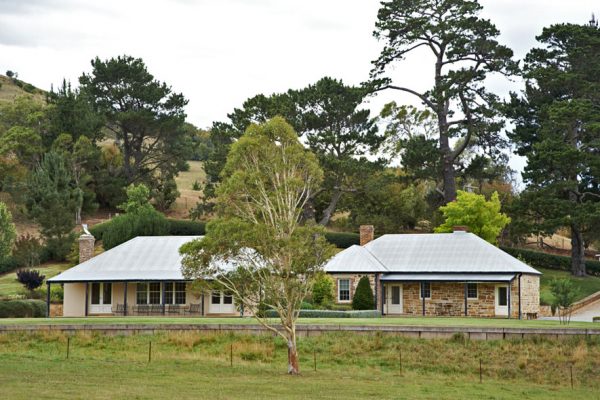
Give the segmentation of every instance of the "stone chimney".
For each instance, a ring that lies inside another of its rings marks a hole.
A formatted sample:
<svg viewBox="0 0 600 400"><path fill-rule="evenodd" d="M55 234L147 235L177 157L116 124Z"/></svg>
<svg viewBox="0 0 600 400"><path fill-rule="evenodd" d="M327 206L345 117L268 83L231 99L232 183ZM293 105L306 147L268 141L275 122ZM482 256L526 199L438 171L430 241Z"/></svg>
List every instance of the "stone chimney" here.
<svg viewBox="0 0 600 400"><path fill-rule="evenodd" d="M79 244L79 263L82 263L90 259L94 256L94 250L95 240L94 236L90 234L84 233L78 238Z"/></svg>
<svg viewBox="0 0 600 400"><path fill-rule="evenodd" d="M468 226L453 226L453 231L454 233L461 232L468 232L469 230Z"/></svg>
<svg viewBox="0 0 600 400"><path fill-rule="evenodd" d="M359 230L360 234L360 245L363 246L365 245L374 239L374 226L372 225L361 225Z"/></svg>

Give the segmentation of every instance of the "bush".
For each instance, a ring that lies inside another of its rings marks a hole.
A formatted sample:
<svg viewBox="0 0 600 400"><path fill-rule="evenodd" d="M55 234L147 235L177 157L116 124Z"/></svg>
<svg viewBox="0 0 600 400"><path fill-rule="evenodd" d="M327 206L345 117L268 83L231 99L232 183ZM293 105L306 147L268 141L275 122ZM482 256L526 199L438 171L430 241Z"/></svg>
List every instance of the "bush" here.
<svg viewBox="0 0 600 400"><path fill-rule="evenodd" d="M300 310L299 317L302 318L377 318L381 317L380 311L376 310L362 310L346 311L324 310ZM278 318L278 313L274 310L268 310L264 312L266 318Z"/></svg>
<svg viewBox="0 0 600 400"><path fill-rule="evenodd" d="M45 244L44 248L41 254L41 262L49 260L60 261L65 261L71 250L73 242L75 241L75 233L68 233L70 234L59 237L47 238Z"/></svg>
<svg viewBox="0 0 600 400"><path fill-rule="evenodd" d="M205 233L205 223L196 221L186 220L169 219L169 234L172 235L193 235L191 236L204 235Z"/></svg>
<svg viewBox="0 0 600 400"><path fill-rule="evenodd" d="M169 232L169 223L164 215L152 209L148 210L143 210L139 212L121 215L112 219L109 226L102 236L103 248L107 250L117 246L129 240L138 236L156 236L167 235Z"/></svg>
<svg viewBox="0 0 600 400"><path fill-rule="evenodd" d="M320 273L316 278L312 290L312 300L315 305L320 306L327 305L332 303L334 299L334 282L332 277L324 273Z"/></svg>
<svg viewBox="0 0 600 400"><path fill-rule="evenodd" d="M360 279L353 297L352 304L352 308L355 310L372 310L375 308L375 304L373 292L370 283L368 276L364 276Z"/></svg>
<svg viewBox="0 0 600 400"><path fill-rule="evenodd" d="M326 232L325 236L327 240L338 248L342 248L344 249L352 246L353 245L360 245L360 236L358 233L338 232Z"/></svg>
<svg viewBox="0 0 600 400"><path fill-rule="evenodd" d="M62 303L64 299L64 290L62 286L57 284L53 284L55 285L51 285L51 289L50 298L51 303ZM43 300L45 301L47 297L47 287L41 287L33 292L26 295L31 297L30 298Z"/></svg>
<svg viewBox="0 0 600 400"><path fill-rule="evenodd" d="M501 247L502 250L515 257L523 260L528 264L535 268L544 268L568 271L571 271L571 258L566 256L561 256L530 250L505 247ZM600 261L586 260L586 268L588 274L593 275L600 276Z"/></svg>
<svg viewBox="0 0 600 400"><path fill-rule="evenodd" d="M46 302L39 300L10 300L8 301L0 301L0 318L15 318L38 317L46 317Z"/></svg>
<svg viewBox="0 0 600 400"><path fill-rule="evenodd" d="M7 257L1 260L0 261L0 274L2 274L16 270L19 266L18 262L13 258L15 257Z"/></svg>
<svg viewBox="0 0 600 400"><path fill-rule="evenodd" d="M304 310L314 310L315 308L311 303L304 301L301 304L301 309Z"/></svg>
<svg viewBox="0 0 600 400"><path fill-rule="evenodd" d="M46 275L41 275L38 270L28 269L22 269L16 272L17 277L17 281L23 285L27 290L31 291L35 290L43 284Z"/></svg>
<svg viewBox="0 0 600 400"><path fill-rule="evenodd" d="M37 237L29 234L20 235L15 242L13 253L13 256L19 267L30 268L38 266L41 262L41 257L44 250L43 246Z"/></svg>
<svg viewBox="0 0 600 400"><path fill-rule="evenodd" d="M111 226L112 220L109 220L95 225L89 229L90 233L94 236L96 240L100 241L103 240L103 236L104 234L109 228Z"/></svg>

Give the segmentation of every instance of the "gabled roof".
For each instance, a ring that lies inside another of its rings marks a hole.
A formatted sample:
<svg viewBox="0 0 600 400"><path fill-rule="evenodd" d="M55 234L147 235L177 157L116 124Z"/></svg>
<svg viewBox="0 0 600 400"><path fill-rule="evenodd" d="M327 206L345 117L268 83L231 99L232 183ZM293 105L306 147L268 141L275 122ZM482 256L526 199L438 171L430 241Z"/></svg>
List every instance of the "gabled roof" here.
<svg viewBox="0 0 600 400"><path fill-rule="evenodd" d="M365 260L369 259L364 253L360 253L355 249L349 248L341 252L326 264L325 268L326 272L382 272L381 266L386 272L393 273L516 273L541 274L539 272L491 244L471 233L463 232L440 234L395 234L382 236L366 244L363 248L371 257L379 262L377 268Z"/></svg>
<svg viewBox="0 0 600 400"><path fill-rule="evenodd" d="M48 280L50 282L116 281L155 280L183 280L184 278L181 272L181 263L182 257L179 253L179 248L186 243L203 236L156 236L152 237L137 237L96 256Z"/></svg>

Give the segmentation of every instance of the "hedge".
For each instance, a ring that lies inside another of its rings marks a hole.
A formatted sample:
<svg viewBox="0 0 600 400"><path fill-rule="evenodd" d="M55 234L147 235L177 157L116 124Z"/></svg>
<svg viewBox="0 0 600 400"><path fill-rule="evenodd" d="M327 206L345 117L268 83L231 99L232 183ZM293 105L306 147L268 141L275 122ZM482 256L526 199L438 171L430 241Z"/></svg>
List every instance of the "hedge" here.
<svg viewBox="0 0 600 400"><path fill-rule="evenodd" d="M46 317L46 302L39 300L9 300L7 301L0 301L0 318L14 318L37 317Z"/></svg>
<svg viewBox="0 0 600 400"><path fill-rule="evenodd" d="M11 256L10 256L0 261L0 274L11 272L15 270L19 267L19 264L15 258Z"/></svg>
<svg viewBox="0 0 600 400"><path fill-rule="evenodd" d="M360 236L358 233L340 232L328 232L324 235L328 241L333 244L338 248L344 249L352 246L353 245L360 245Z"/></svg>
<svg viewBox="0 0 600 400"><path fill-rule="evenodd" d="M377 310L360 310L346 311L324 310L300 310L299 315L300 318L377 318L381 317L381 312ZM274 310L266 310L265 313L265 317L270 318L278 318L278 313Z"/></svg>
<svg viewBox="0 0 600 400"><path fill-rule="evenodd" d="M533 267L569 271L571 271L571 257L555 255L531 250L506 247L501 247L502 250L515 257L520 258L525 262ZM588 274L593 275L600 276L600 261L586 260L586 269Z"/></svg>
<svg viewBox="0 0 600 400"><path fill-rule="evenodd" d="M169 235L191 235L196 236L205 234L205 223L196 221L173 219L166 219L169 223ZM103 240L103 236L112 223L112 219L94 226L90 228L90 233L94 236L96 240Z"/></svg>

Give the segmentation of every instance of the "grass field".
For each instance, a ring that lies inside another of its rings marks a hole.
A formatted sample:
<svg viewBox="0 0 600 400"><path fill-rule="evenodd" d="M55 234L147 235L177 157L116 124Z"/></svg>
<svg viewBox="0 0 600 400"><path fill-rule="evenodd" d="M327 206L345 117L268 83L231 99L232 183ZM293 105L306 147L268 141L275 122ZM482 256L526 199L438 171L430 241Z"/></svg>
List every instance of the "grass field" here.
<svg viewBox="0 0 600 400"><path fill-rule="evenodd" d="M206 176L202 166L202 162L198 161L187 161L190 166L189 171L180 172L176 178L177 188L180 193L179 197L168 212L171 217L180 218L187 218L190 210L196 205L202 195L202 191L193 189L194 182L198 182L201 185L205 183Z"/></svg>
<svg viewBox="0 0 600 400"><path fill-rule="evenodd" d="M550 329L553 328L582 328L587 329L600 328L600 324L588 322L571 322L568 326L560 325L558 321L544 320L489 319L481 318L449 317L387 317L383 318L302 318L297 321L301 324L342 325L346 326L369 325L373 326L382 325L420 326L475 327ZM55 318L10 318L0 319L0 325L75 324L79 325L86 324L177 324L256 324L257 322L252 318L247 317L243 318L238 317L220 318L210 317L206 318L184 317L146 317L129 316L127 317L119 317Z"/></svg>
<svg viewBox="0 0 600 400"><path fill-rule="evenodd" d="M16 272L11 272L1 275L0 276L0 297L15 295L20 294L24 290L22 285L16 279ZM45 264L34 269L39 270L41 274L45 275L47 279L52 277L69 268L70 264L66 263L53 264Z"/></svg>
<svg viewBox="0 0 600 400"><path fill-rule="evenodd" d="M69 359L66 359L67 338L64 334L48 333L22 336L15 334L0 335L0 384L3 399L52 398L149 398L274 399L336 398L423 399L539 399L559 398L590 399L597 398L600 387L600 342L591 340L475 342L456 340L420 340L381 335L330 334L303 339L299 342L301 377L292 377L285 375L287 350L282 340L268 336L193 333L181 332L155 335L113 336L78 334L70 338ZM569 368L572 364L574 373L574 389L570 388ZM482 359L482 383L479 383L479 359ZM148 361L150 342L152 342L152 358Z"/></svg>
<svg viewBox="0 0 600 400"><path fill-rule="evenodd" d="M553 297L550 291L550 282L556 278L568 278L572 280L579 289L579 293L577 297L577 301L599 291L600 291L600 277L592 276L584 277L574 277L567 271L537 268L541 272L543 273L540 280L540 300L541 304L551 304Z"/></svg>

